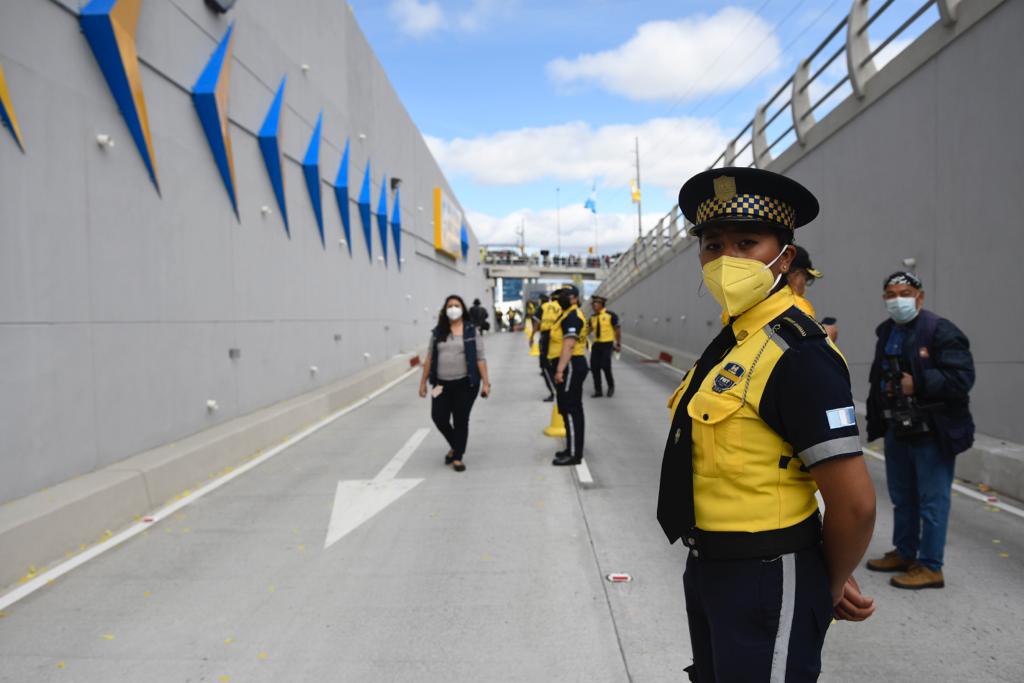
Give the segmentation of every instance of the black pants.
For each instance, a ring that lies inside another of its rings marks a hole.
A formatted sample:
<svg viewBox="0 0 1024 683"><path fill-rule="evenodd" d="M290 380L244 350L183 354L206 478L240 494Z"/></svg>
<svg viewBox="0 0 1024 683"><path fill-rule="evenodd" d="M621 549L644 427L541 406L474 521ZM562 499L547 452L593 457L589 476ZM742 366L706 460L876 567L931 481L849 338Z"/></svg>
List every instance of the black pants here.
<svg viewBox="0 0 1024 683"><path fill-rule="evenodd" d="M540 334L539 347L540 354L539 359L539 364L545 383L550 395L556 394L553 379L553 370L551 370L551 364L547 358L547 354L549 346L549 333L545 332Z"/></svg>
<svg viewBox="0 0 1024 683"><path fill-rule="evenodd" d="M572 356L563 374L563 382L557 386L557 407L565 422L567 449L571 457L582 458L584 443L584 419L582 395L584 384L588 370L587 360L582 356ZM553 377L557 369L557 359L552 362L551 371Z"/></svg>
<svg viewBox="0 0 1024 683"><path fill-rule="evenodd" d="M453 452L454 459L462 460L467 445L469 417L479 389L479 385L471 385L468 377L451 381L438 380L438 386L444 387L441 394L432 399L431 416L434 423L445 438Z"/></svg>
<svg viewBox="0 0 1024 683"><path fill-rule="evenodd" d="M694 670L690 680L702 683L749 683L782 680L793 683L817 681L821 667L821 650L832 615L831 595L824 557L819 546L768 560L715 561L698 559L691 552L686 564L684 586L691 643L694 654Z"/></svg>
<svg viewBox="0 0 1024 683"><path fill-rule="evenodd" d="M596 393L602 393L602 370L606 378L609 389L614 389L615 384L612 372L612 357L614 346L614 342L594 342L592 346L591 355L591 369L593 373L593 380Z"/></svg>

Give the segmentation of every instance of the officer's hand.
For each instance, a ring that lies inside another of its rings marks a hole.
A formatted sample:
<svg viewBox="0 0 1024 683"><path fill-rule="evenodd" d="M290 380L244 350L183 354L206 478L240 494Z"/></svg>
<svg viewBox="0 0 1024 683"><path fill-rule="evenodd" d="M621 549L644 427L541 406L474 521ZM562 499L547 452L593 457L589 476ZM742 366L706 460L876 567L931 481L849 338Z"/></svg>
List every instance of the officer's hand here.
<svg viewBox="0 0 1024 683"><path fill-rule="evenodd" d="M614 348L614 351L618 353L621 352L621 346L620 344L616 344Z"/></svg>
<svg viewBox="0 0 1024 683"><path fill-rule="evenodd" d="M491 386L489 382L484 382L481 393L482 398L488 398L491 393Z"/></svg>
<svg viewBox="0 0 1024 683"><path fill-rule="evenodd" d="M838 599L833 594L833 610L836 619L854 621L863 621L872 615L876 609L873 599L863 595L856 581L852 575L846 582Z"/></svg>
<svg viewBox="0 0 1024 683"><path fill-rule="evenodd" d="M425 382L421 382L419 388L419 396L424 399L427 395L427 386Z"/></svg>
<svg viewBox="0 0 1024 683"><path fill-rule="evenodd" d="M562 384L563 382L563 373L561 370L557 370L554 377L554 382L557 384Z"/></svg>
<svg viewBox="0 0 1024 683"><path fill-rule="evenodd" d="M903 394L909 396L914 395L914 382L913 377L910 373L902 372L901 385Z"/></svg>

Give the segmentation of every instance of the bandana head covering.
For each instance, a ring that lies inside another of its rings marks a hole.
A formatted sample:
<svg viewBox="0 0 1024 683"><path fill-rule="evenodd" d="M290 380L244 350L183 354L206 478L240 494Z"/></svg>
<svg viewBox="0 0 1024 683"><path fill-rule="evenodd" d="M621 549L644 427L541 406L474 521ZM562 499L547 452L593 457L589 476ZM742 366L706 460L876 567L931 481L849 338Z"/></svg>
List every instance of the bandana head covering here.
<svg viewBox="0 0 1024 683"><path fill-rule="evenodd" d="M884 280L883 289L893 285L908 285L920 290L923 289L923 283L915 274L909 271L897 271Z"/></svg>

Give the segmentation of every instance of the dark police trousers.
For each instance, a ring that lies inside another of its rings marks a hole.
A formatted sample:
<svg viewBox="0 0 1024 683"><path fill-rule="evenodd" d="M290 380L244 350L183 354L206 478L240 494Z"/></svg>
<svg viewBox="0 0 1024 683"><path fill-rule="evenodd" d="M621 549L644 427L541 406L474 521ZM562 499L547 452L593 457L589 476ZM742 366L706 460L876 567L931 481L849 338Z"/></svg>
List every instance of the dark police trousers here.
<svg viewBox="0 0 1024 683"><path fill-rule="evenodd" d="M441 394L432 398L431 415L433 421L451 447L454 459L461 460L465 452L468 438L468 425L470 413L480 387L472 385L467 377L457 380L448 381L438 380L438 386L443 387Z"/></svg>
<svg viewBox="0 0 1024 683"><path fill-rule="evenodd" d="M596 393L602 393L602 370L606 378L609 389L614 389L615 384L612 373L612 357L614 346L614 342L594 342L592 345L591 356L591 369L593 373L594 386Z"/></svg>
<svg viewBox="0 0 1024 683"><path fill-rule="evenodd" d="M551 362L547 358L550 334L549 332L540 333L539 348L540 355L539 360L539 365L548 391L552 396L556 393L553 380L553 374L554 370L551 369Z"/></svg>
<svg viewBox="0 0 1024 683"><path fill-rule="evenodd" d="M567 447L570 457L582 458L584 442L584 419L582 398L584 382L588 372L588 365L584 356L572 356L563 374L563 382L557 386L557 407L565 422ZM553 376L557 370L557 359L552 361L551 370Z"/></svg>
<svg viewBox="0 0 1024 683"><path fill-rule="evenodd" d="M800 683L817 680L821 667L821 652L826 632L832 618L832 604L826 565L821 546L771 559L733 560L700 560L691 550L684 575L686 605L694 662L690 680L702 683L764 683L773 682Z"/></svg>

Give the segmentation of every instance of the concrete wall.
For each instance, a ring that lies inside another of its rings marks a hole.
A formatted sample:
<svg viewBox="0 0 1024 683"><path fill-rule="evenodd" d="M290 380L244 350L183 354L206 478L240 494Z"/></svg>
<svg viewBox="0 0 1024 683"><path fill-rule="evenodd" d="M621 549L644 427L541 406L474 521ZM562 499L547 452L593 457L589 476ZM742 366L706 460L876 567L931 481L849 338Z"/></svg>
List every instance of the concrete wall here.
<svg viewBox="0 0 1024 683"><path fill-rule="evenodd" d="M882 279L912 257L926 288L926 306L960 325L971 340L978 376L972 399L978 430L1005 439L1024 443L1024 422L1020 421L1015 388L1024 384L1023 308L1024 274L1019 257L1024 251L1024 194L1016 186L1024 176L1024 138L1020 133L1024 114L1024 47L1024 2L963 2L961 14L985 5L996 7L968 28L937 26L888 64L868 85L867 105L849 99L813 128L807 149L795 145L769 167L805 183L822 202L821 217L796 233L826 277L808 292L820 315L839 318L841 347L850 362L856 398L865 398L876 325L886 317L881 298ZM710 296L698 297L700 270L693 244L609 304L624 318L625 333L688 353L699 353L717 328L718 307ZM932 45L939 40L948 43L936 53ZM872 101L872 92L892 88ZM964 31L950 41L947 31Z"/></svg>
<svg viewBox="0 0 1024 683"><path fill-rule="evenodd" d="M398 353L422 346L447 292L484 297L485 283L473 236L469 262L449 260L433 251L432 187L440 185L454 196L346 5L336 0L244 0L227 16L212 14L200 0L145 0L137 40L161 186L158 196L79 26L74 0L5 0L0 5L0 55L25 139L26 154L20 153L7 131L0 131L0 500L10 500L341 379ZM188 93L231 20L236 24L229 107L241 220L236 219ZM368 158L372 160L374 209L383 173L402 178L403 264L380 262L381 245L374 225L374 262L369 261L355 202ZM283 141L291 239L286 235L255 137L283 75L288 75ZM322 248L300 165L319 110L324 112L321 170L326 249ZM347 136L351 138L352 254L339 243L343 229L331 186ZM117 146L106 151L95 144L96 133L112 134ZM207 412L207 399L219 402L218 412ZM240 348L241 358L229 360L228 349Z"/></svg>

